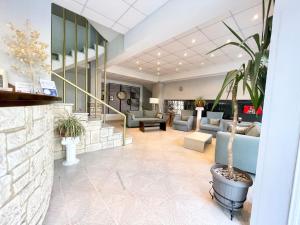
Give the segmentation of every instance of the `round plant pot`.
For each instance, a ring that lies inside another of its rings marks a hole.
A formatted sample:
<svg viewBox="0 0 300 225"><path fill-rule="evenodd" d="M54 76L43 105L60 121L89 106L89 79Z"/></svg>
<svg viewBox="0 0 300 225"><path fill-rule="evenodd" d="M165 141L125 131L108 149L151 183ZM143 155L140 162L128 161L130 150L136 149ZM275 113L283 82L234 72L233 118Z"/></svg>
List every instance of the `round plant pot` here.
<svg viewBox="0 0 300 225"><path fill-rule="evenodd" d="M231 214L231 220L233 215L233 211L237 211L243 208L243 204L246 199L249 187L253 185L253 181L250 175L243 171L236 168L234 168L235 171L241 173L246 176L248 180L242 181L229 180L220 174L216 172L216 169L221 168L227 168L227 165L217 164L210 169L213 178L212 187L214 192L213 196L219 204L229 210Z"/></svg>
<svg viewBox="0 0 300 225"><path fill-rule="evenodd" d="M64 166L70 166L78 163L80 159L76 158L76 144L80 143L79 142L79 137L65 137L63 138L62 139L61 144L66 146L66 159L63 163Z"/></svg>

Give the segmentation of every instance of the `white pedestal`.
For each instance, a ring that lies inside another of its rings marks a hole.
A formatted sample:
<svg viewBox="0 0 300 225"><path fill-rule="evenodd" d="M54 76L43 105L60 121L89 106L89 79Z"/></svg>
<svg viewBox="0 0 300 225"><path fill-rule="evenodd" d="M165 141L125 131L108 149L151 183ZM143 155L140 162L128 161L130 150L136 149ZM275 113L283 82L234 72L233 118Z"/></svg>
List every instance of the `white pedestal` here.
<svg viewBox="0 0 300 225"><path fill-rule="evenodd" d="M202 107L196 107L195 111L196 109L197 111L196 126L196 131L199 131L200 129L200 122L202 115L202 111L205 109Z"/></svg>
<svg viewBox="0 0 300 225"><path fill-rule="evenodd" d="M80 159L76 158L76 144L80 143L79 142L79 137L65 137L67 138L62 138L62 142L61 143L66 146L66 159L63 163L64 166L70 166L78 163Z"/></svg>

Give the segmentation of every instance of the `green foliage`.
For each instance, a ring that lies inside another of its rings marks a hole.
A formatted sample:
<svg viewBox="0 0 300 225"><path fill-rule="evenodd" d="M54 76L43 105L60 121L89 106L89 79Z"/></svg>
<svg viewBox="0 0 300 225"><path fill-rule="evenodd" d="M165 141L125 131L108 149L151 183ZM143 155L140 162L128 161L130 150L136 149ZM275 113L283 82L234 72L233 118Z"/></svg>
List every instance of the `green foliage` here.
<svg viewBox="0 0 300 225"><path fill-rule="evenodd" d="M229 94L232 90L233 83L238 80L243 82L243 92L248 91L252 102L256 110L263 105L265 93L265 86L266 82L268 65L269 53L269 46L271 37L272 27L272 22L273 16L270 15L271 4L276 2L273 0L268 0L267 7L266 9L265 0L262 0L263 10L262 14L263 22L263 29L261 33L262 34L256 33L244 39L240 36L231 28L225 23L224 24L229 30L237 39L239 41L233 41L225 44L211 51L207 54L211 53L229 45L238 47L248 54L250 58L247 63L242 64L239 70L234 70L229 72L226 76L221 89L215 101L214 107L217 105L220 99L224 92L224 90L228 88L228 92ZM247 43L252 39L256 43L256 47L251 49Z"/></svg>
<svg viewBox="0 0 300 225"><path fill-rule="evenodd" d="M58 133L61 137L76 137L80 136L85 133L85 129L83 125L81 123L75 116L69 115L66 118L58 120L56 129Z"/></svg>
<svg viewBox="0 0 300 225"><path fill-rule="evenodd" d="M198 107L204 107L206 104L206 102L203 97L199 96L201 97L196 98L194 104L195 102L195 106Z"/></svg>

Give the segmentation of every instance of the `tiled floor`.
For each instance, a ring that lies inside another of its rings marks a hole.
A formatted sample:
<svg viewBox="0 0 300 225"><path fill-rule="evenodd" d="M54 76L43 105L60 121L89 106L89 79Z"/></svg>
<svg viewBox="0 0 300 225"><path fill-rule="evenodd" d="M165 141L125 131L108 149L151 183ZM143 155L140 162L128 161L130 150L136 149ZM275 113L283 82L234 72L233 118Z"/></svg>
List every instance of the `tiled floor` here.
<svg viewBox="0 0 300 225"><path fill-rule="evenodd" d="M80 164L70 167L63 167L60 160L55 162L55 172L53 192L50 207L44 225L207 225L248 224L251 208L252 187L249 194L243 210L237 214L231 222L228 211L224 210L211 199L209 193L211 176L209 171L213 161L215 140L206 149L205 154L183 148L183 138L187 133L178 131L168 128L167 132L161 131L151 131L143 133L136 129L128 129L129 133L133 138L133 144L118 149L101 151L80 155Z"/></svg>

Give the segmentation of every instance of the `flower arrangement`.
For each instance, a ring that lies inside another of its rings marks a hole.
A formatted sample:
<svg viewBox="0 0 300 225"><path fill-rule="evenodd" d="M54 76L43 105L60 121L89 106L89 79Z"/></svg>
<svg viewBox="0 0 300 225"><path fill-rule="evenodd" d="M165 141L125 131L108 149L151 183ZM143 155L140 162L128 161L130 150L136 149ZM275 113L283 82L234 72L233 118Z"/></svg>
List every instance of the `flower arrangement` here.
<svg viewBox="0 0 300 225"><path fill-rule="evenodd" d="M34 76L41 71L50 72L50 65L46 61L48 57L48 53L47 51L48 45L40 41L39 42L40 34L38 31L32 29L31 22L27 20L23 29L17 28L14 24L10 23L8 25L10 32L11 30L11 34L6 40L7 47L9 55L16 59L16 63L12 67L15 71L19 72L24 75L28 75L34 81Z"/></svg>

